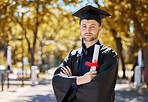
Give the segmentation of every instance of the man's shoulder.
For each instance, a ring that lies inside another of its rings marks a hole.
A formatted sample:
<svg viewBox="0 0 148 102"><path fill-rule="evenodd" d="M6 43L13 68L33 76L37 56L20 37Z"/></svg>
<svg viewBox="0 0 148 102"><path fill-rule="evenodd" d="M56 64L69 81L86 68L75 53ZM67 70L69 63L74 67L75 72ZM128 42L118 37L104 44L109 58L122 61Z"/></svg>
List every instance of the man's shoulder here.
<svg viewBox="0 0 148 102"><path fill-rule="evenodd" d="M71 55L74 55L81 54L82 50L82 48L77 48L79 49L71 50L70 54L71 52Z"/></svg>
<svg viewBox="0 0 148 102"><path fill-rule="evenodd" d="M117 54L113 49L106 46L102 44L101 45L100 52L103 54L112 54L117 55Z"/></svg>

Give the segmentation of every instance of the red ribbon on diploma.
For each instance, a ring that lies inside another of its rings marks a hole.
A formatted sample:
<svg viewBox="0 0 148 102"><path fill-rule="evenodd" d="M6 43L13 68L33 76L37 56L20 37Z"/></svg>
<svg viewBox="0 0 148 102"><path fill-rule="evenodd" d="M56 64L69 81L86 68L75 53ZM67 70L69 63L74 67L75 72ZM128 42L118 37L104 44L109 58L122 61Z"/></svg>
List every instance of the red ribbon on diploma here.
<svg viewBox="0 0 148 102"><path fill-rule="evenodd" d="M98 61L94 60L94 63L93 63L86 61L85 64L86 66L99 68L98 64L97 66L97 62Z"/></svg>

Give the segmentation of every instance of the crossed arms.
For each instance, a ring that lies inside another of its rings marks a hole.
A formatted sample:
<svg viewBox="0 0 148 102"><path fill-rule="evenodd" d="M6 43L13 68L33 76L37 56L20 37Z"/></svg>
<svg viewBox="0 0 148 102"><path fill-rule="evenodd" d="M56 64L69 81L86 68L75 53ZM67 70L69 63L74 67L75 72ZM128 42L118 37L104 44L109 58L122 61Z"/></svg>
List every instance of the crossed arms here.
<svg viewBox="0 0 148 102"><path fill-rule="evenodd" d="M97 71L91 71L86 73L82 76L78 76L76 79L76 84L79 85L83 84L88 83L97 75ZM72 76L72 74L71 70L67 65L66 67L62 67L61 70L63 71L59 72L65 74L68 76Z"/></svg>

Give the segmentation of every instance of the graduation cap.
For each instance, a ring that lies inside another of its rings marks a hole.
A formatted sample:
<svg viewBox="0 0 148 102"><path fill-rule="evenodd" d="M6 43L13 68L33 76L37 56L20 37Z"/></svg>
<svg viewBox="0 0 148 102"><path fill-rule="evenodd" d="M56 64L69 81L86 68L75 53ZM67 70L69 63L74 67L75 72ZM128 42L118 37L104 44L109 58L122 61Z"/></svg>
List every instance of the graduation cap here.
<svg viewBox="0 0 148 102"><path fill-rule="evenodd" d="M105 11L94 7L90 5L89 5L87 6L86 6L82 8L73 14L73 16L75 16L81 18L80 21L81 23L81 20L85 19L89 20L93 20L92 19L97 21L97 23L98 21L101 26L101 19L105 18L109 16L112 16L107 12Z"/></svg>

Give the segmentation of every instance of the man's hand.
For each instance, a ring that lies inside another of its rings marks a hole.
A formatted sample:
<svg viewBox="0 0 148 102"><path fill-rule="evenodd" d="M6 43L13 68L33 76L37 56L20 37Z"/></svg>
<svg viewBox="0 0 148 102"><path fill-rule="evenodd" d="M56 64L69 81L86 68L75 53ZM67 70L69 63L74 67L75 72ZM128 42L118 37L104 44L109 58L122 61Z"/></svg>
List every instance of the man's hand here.
<svg viewBox="0 0 148 102"><path fill-rule="evenodd" d="M64 67L61 68L62 72L60 73L63 73L69 76L72 76L72 74L71 70L67 65L66 68Z"/></svg>
<svg viewBox="0 0 148 102"><path fill-rule="evenodd" d="M85 73L83 76L77 77L76 84L79 85L83 84L88 83L97 75L97 71L92 71Z"/></svg>

